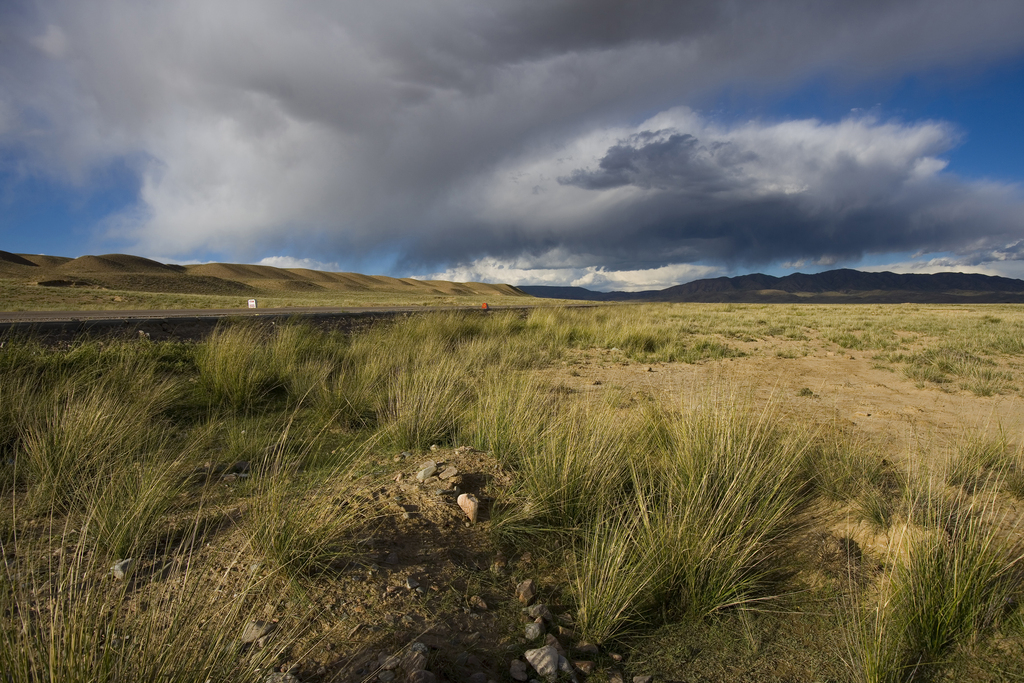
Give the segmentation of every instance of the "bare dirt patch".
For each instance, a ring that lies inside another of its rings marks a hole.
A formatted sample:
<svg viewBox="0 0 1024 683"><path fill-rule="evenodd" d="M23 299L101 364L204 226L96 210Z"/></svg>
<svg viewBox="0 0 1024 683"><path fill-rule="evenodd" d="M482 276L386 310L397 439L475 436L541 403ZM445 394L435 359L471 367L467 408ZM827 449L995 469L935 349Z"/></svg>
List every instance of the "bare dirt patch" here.
<svg viewBox="0 0 1024 683"><path fill-rule="evenodd" d="M1019 393L983 397L955 387L941 388L920 384L902 374L898 368L873 360L870 352L850 352L831 345L818 346L804 356L805 343L781 343L768 350L746 342L745 356L695 364L673 363L638 363L613 350L594 350L583 352L554 373L562 384L577 391L596 392L625 389L686 402L715 387L726 386L760 404L775 400L782 415L819 424L837 423L855 430L898 457L910 455L922 441L945 442L966 430L1004 429L1013 436L1024 432L1024 414ZM779 351L793 351L793 358L774 355Z"/></svg>

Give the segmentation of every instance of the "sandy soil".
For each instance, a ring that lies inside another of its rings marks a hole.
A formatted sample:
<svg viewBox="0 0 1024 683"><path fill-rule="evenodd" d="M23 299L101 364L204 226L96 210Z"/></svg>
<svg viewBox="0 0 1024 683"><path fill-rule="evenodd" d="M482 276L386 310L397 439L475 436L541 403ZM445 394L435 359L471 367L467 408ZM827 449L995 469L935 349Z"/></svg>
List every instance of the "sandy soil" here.
<svg viewBox="0 0 1024 683"><path fill-rule="evenodd" d="M1001 427L1016 442L1024 430L1024 406L1018 393L985 397L947 385L920 385L903 375L898 367L882 365L867 354L819 348L805 356L790 358L774 356L776 350L797 350L806 345L779 343L768 356L753 350L756 344L748 344L747 356L695 364L673 363L644 364L628 361L616 351L588 351L556 372L559 381L573 389L590 392L624 389L658 395L685 402L698 400L712 387L729 386L736 397L752 398L757 405L773 401L782 414L819 424L836 421L892 452L893 458L946 443L968 430L994 430ZM804 388L812 390L814 396L799 396Z"/></svg>

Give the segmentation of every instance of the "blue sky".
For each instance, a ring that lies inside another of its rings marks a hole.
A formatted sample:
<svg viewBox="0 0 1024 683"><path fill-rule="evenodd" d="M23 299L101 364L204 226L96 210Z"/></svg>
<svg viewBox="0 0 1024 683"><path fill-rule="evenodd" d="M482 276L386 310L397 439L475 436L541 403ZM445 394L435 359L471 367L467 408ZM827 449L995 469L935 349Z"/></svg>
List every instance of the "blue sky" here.
<svg viewBox="0 0 1024 683"><path fill-rule="evenodd" d="M848 267L919 272L954 270L1024 276L1024 3L998 0L944 0L865 3L731 2L500 0L473 6L448 0L384 0L370 5L259 0L174 0L156 5L99 0L87 7L65 0L25 0L0 8L0 250L65 255L130 252L169 262L234 261L452 279L624 289L662 288L701 277L759 272L782 274Z"/></svg>

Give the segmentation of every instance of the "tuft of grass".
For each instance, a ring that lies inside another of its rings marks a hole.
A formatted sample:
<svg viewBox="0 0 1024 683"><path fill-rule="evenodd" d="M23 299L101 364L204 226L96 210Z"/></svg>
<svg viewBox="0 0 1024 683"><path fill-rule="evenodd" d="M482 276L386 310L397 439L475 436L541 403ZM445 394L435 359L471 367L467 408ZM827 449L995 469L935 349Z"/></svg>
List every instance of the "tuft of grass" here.
<svg viewBox="0 0 1024 683"><path fill-rule="evenodd" d="M700 616L762 598L769 592L778 543L794 529L795 514L808 499L810 485L805 436L781 428L770 406L763 412L754 411L736 395L724 395L715 400L700 403L689 410L673 425L671 447L652 464L655 475L663 482L660 526L664 531L662 546L668 554L669 579L667 597L683 613Z"/></svg>
<svg viewBox="0 0 1024 683"><path fill-rule="evenodd" d="M945 479L947 484L960 488L969 493L978 490L991 480L1000 479L1013 465L1013 452L1005 434L1001 432L994 438L977 431L963 433L953 445L952 453L946 463Z"/></svg>
<svg viewBox="0 0 1024 683"><path fill-rule="evenodd" d="M624 412L609 403L598 404L567 398L557 409L556 417L549 422L534 443L523 443L518 459L518 485L511 495L519 504L525 515L536 523L572 530L584 528L608 509L613 508L629 485L623 474L622 466L637 449L645 434L642 424L646 417Z"/></svg>
<svg viewBox="0 0 1024 683"><path fill-rule="evenodd" d="M570 556L570 589L576 605L576 628L587 641L605 643L649 621L655 597L661 594L666 577L665 566L666 557L657 544L657 533L648 526L650 520L628 508L624 513L604 516L595 521L577 542ZM644 502L638 501L639 508L646 508Z"/></svg>
<svg viewBox="0 0 1024 683"><path fill-rule="evenodd" d="M380 399L378 417L382 438L399 449L422 449L434 444L451 444L456 435L461 415L469 398L469 388L464 379L464 369L456 359L436 348L426 349L418 362L399 367L388 383Z"/></svg>
<svg viewBox="0 0 1024 683"><path fill-rule="evenodd" d="M273 391L283 386L283 382L277 370L273 351L268 348L266 334L254 325L235 324L220 327L197 348L196 361L199 372L199 387L206 393L213 404L227 406L234 410L247 410L264 403Z"/></svg>
<svg viewBox="0 0 1024 683"><path fill-rule="evenodd" d="M84 385L74 380L66 382L52 392L42 391L29 398L22 408L25 414L21 425L17 461L18 476L32 485L34 501L51 501L60 510L80 509L94 481L127 463L148 458L149 454L158 450L164 437L157 417L168 400L171 386L150 378L148 389L138 391L136 396L126 396L102 381ZM139 425L150 425L147 430ZM139 381L146 383L144 375Z"/></svg>
<svg viewBox="0 0 1024 683"><path fill-rule="evenodd" d="M1017 534L1006 534L1005 524L1011 521L996 514L995 498L967 498L963 494L951 500L935 495L926 496L930 511L920 516L934 523L930 529L910 534L903 554L889 559L892 568L872 603L860 602L852 612L848 632L851 644L848 662L858 681L903 681L934 677L958 655L965 655L994 633L1024 596L1024 549Z"/></svg>
<svg viewBox="0 0 1024 683"><path fill-rule="evenodd" d="M195 558L194 549L187 546L165 560L164 569L139 583L130 578L122 583L103 577L109 573L109 564L88 548L89 528L77 531L67 526L55 529L56 536L19 537L17 554L3 553L4 562L0 563L0 612L10 619L0 631L0 654L6 682L27 683L43 680L82 683L97 681L256 680L288 645L288 638L280 636L279 647L243 651L236 644L245 622L255 616L248 610L267 599L269 586L252 575L232 601L217 600L218 581L201 580L189 571ZM139 557L137 564L147 566L153 562ZM147 608L138 609L140 599Z"/></svg>
<svg viewBox="0 0 1024 683"><path fill-rule="evenodd" d="M133 550L140 550L157 540L159 528L172 508L174 500L181 489L182 480L176 467L162 463L152 464L132 463L113 469L91 492L88 529L95 539L97 547L112 558L130 557Z"/></svg>
<svg viewBox="0 0 1024 683"><path fill-rule="evenodd" d="M505 466L515 467L521 463L523 455L536 446L558 409L557 402L546 389L543 383L530 374L498 366L484 372L476 384L475 398L470 407L461 414L458 441L471 445L479 450L489 452Z"/></svg>
<svg viewBox="0 0 1024 683"><path fill-rule="evenodd" d="M985 518L984 510L972 506L967 514L958 515L952 527L928 535L911 547L909 559L896 577L893 600L895 613L905 640L907 662L939 663L957 646L970 644L990 633L1006 612L1007 606L1016 604L1024 592L1021 562L1024 558L1024 549L1016 545L1016 540L1006 541Z"/></svg>
<svg viewBox="0 0 1024 683"><path fill-rule="evenodd" d="M355 556L354 531L365 525L368 518L366 507L362 499L354 495L352 468L359 460L358 453L350 452L346 457L338 458L336 466L328 473L320 472L314 477L306 477L283 460L284 448L277 448L277 460L270 463L252 486L248 510L244 524L249 541L256 552L292 581L318 577L328 572L341 570ZM287 438L290 424L280 438L281 445Z"/></svg>

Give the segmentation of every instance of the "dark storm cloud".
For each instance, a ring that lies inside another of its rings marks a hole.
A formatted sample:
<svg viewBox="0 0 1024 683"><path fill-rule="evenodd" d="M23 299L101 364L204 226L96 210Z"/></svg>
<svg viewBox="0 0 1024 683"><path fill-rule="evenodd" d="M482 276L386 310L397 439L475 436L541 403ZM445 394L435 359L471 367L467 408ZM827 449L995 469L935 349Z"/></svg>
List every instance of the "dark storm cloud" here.
<svg viewBox="0 0 1024 683"><path fill-rule="evenodd" d="M475 4L454 0L381 0L371 3L265 0L180 0L164 2L40 0L8 3L0 11L0 159L17 158L19 171L83 183L112 160L128 158L139 171L140 204L110 221L106 228L145 254L184 258L212 251L222 258L256 258L282 252L351 264L355 254L390 253L409 267L438 268L494 257L544 263L577 259L657 268L673 259L730 261L799 256L817 249L853 254L893 243L931 249L929 234L946 244L959 244L950 218L919 204L942 184L939 206L972 222L983 241L1019 229L991 211L970 215L987 189L927 175L928 190L914 190L912 165L935 155L934 149L909 152L891 167L857 157L858 142L835 152L854 160L818 159L799 151L813 141L792 139L781 146L803 160L797 170L775 149L735 135L673 124L627 129L637 121L726 88L788 89L811 77L894 78L921 68L983 64L1024 50L1024 5L1017 0L917 0L853 3L726 1L506 0ZM888 139L884 123L865 126L867 138ZM795 133L843 135L843 129L810 127ZM1015 201L994 190L1000 206ZM955 137L946 130L940 148ZM773 174L790 178L773 186Z"/></svg>
<svg viewBox="0 0 1024 683"><path fill-rule="evenodd" d="M598 169L591 171L576 168L568 177L559 177L558 182L564 185L573 185L586 189L606 189L630 185L646 188L673 189L685 192L711 193L731 188L726 179L728 167L746 161L755 161L756 157L753 153L737 154L730 143L716 142L707 147L701 145L699 140L692 135L675 133L662 140L656 140L660 133L648 131L634 135L629 142L612 146L598 164Z"/></svg>
<svg viewBox="0 0 1024 683"><path fill-rule="evenodd" d="M972 252L989 261L1014 258L1011 252L999 247L1022 236L1024 201L1018 189L990 183L970 183L946 173L937 155L956 143L957 134L949 127L933 123L909 125L854 118L833 125L804 120L771 125L750 124L730 129L715 128L691 112L676 112L675 127L634 132L606 147L595 150L593 163L560 175L544 189L559 196L558 206L580 206L574 225L558 231L538 231L536 257L549 250L561 253L589 253L594 261L619 270L650 269L672 263L714 262L736 266L753 266L782 261L829 263L858 259L868 253L928 251ZM517 204L510 200L507 207L495 207L494 217ZM517 246L513 242L502 256L515 256ZM545 199L535 200L536 213L543 213ZM597 214L587 212L588 202L601 206ZM521 192L519 203L529 203L532 198ZM492 242L492 255L505 245Z"/></svg>

